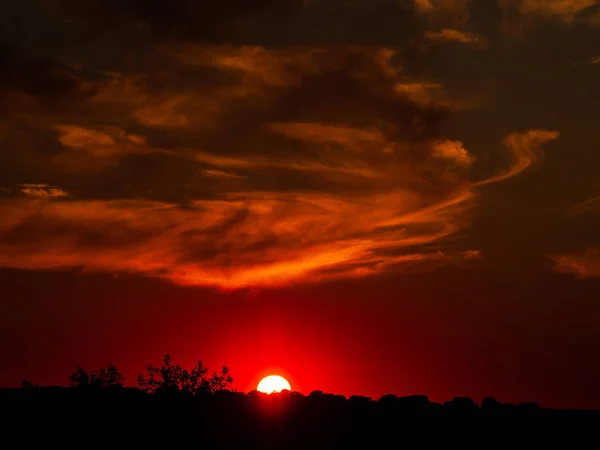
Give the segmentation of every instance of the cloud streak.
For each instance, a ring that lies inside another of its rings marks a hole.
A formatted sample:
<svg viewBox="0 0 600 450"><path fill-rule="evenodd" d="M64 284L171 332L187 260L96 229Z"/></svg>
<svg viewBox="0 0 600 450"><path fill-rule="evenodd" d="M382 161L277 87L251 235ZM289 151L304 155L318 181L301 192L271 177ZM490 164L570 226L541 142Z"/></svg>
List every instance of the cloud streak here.
<svg viewBox="0 0 600 450"><path fill-rule="evenodd" d="M476 183L480 186L505 180L513 177L531 168L544 156L539 149L543 144L560 138L560 133L556 131L535 129L524 132L511 133L504 141L504 145L510 153L512 159L512 163L508 170Z"/></svg>
<svg viewBox="0 0 600 450"><path fill-rule="evenodd" d="M568 253L560 255L556 255L550 257L555 263L554 269L556 272L573 275L583 279L600 277L600 249L592 247L583 252L575 253Z"/></svg>
<svg viewBox="0 0 600 450"><path fill-rule="evenodd" d="M3 220L0 227L1 265L26 269L67 269L80 267L92 271L120 271L166 278L181 284L217 286L223 288L278 285L305 279L331 278L330 269L336 269L336 276L360 276L379 272L388 266L440 259L439 253L396 253L400 250L434 242L460 228L460 222L450 210L429 208L413 211L403 227L389 226L398 213L398 199L360 200L345 200L322 196L277 195L262 193L244 193L225 200L197 202L185 208L148 201L76 201L39 204L26 200L11 199L2 203ZM350 216L355 218L351 223L346 220Z"/></svg>
<svg viewBox="0 0 600 450"><path fill-rule="evenodd" d="M526 17L531 17L557 20L566 25L571 25L582 16L587 17L594 7L599 5L597 0L506 0L502 0L502 5L506 8L516 8L520 14Z"/></svg>
<svg viewBox="0 0 600 450"><path fill-rule="evenodd" d="M572 212L579 214L580 213L585 213L600 209L600 195L595 197L594 197L577 204L572 208Z"/></svg>
<svg viewBox="0 0 600 450"><path fill-rule="evenodd" d="M44 184L20 184L17 189L19 193L27 197L34 198L47 199L54 198L67 197L70 195L62 189Z"/></svg>
<svg viewBox="0 0 600 450"><path fill-rule="evenodd" d="M435 43L447 43L454 42L474 46L480 48L487 48L487 42L482 37L472 33L449 28L445 28L438 31L427 31L425 34L426 39L430 42Z"/></svg>

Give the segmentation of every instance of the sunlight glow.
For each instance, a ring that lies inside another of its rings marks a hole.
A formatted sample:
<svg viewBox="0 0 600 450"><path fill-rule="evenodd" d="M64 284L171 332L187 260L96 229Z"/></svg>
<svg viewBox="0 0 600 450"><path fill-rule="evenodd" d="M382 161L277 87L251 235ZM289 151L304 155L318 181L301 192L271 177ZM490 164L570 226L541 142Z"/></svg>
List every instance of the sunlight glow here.
<svg viewBox="0 0 600 450"><path fill-rule="evenodd" d="M280 376L276 375L272 375L264 378L260 381L257 387L258 391L263 393L270 394L275 392L278 393L284 390L288 390L291 391L291 387L288 381L284 378Z"/></svg>

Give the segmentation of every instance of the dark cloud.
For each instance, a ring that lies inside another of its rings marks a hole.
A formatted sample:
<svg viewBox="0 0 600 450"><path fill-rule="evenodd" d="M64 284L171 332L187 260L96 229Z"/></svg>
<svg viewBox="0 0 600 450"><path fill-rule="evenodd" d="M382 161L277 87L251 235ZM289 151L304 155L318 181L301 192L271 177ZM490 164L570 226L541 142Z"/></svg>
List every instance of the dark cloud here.
<svg viewBox="0 0 600 450"><path fill-rule="evenodd" d="M52 10L68 21L75 22L79 25L89 27L97 27L105 33L122 33L126 29L129 34L147 34L157 39L180 40L207 40L231 38L240 32L240 19L257 14L281 14L302 8L303 0L233 0L211 1L177 0L92 0L85 2L74 0L49 0L48 5Z"/></svg>
<svg viewBox="0 0 600 450"><path fill-rule="evenodd" d="M80 94L81 82L72 67L47 57L30 54L16 43L4 40L0 42L0 94L4 98L0 104L0 121L4 116L32 110L59 111L72 102Z"/></svg>
<svg viewBox="0 0 600 450"><path fill-rule="evenodd" d="M7 89L14 90L43 97L60 98L71 93L79 88L80 82L68 66L48 59L29 58L16 44L8 42L0 42L0 85Z"/></svg>

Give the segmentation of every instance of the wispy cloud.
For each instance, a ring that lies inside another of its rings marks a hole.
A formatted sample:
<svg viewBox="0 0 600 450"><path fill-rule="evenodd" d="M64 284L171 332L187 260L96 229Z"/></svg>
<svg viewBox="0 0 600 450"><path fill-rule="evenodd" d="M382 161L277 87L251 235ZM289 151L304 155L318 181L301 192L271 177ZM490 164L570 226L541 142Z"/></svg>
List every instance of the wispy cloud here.
<svg viewBox="0 0 600 450"><path fill-rule="evenodd" d="M434 242L460 228L462 221L448 208L407 211L404 226L395 228L388 225L402 208L402 198L393 199L336 199L321 195L247 193L218 201L199 201L185 208L149 201L74 201L37 205L27 200L10 200L1 204L2 216L11 219L0 223L1 249L0 265L30 269L57 269L83 267L90 270L131 272L166 278L179 283L234 288L259 285L273 285L332 276L329 271L335 268L337 277L365 275L378 272L391 265L440 258L424 253L396 253L401 249Z"/></svg>
<svg viewBox="0 0 600 450"><path fill-rule="evenodd" d="M464 259L472 261L473 260L479 260L484 259L482 252L478 250L467 250L462 253Z"/></svg>
<svg viewBox="0 0 600 450"><path fill-rule="evenodd" d="M555 263L554 270L561 273L574 275L580 278L591 278L600 277L600 249L592 247L583 252L575 253L569 253L551 256L550 257Z"/></svg>
<svg viewBox="0 0 600 450"><path fill-rule="evenodd" d="M445 43L454 42L481 48L487 48L487 41L482 37L478 35L464 31L449 28L445 28L438 31L427 31L425 34L426 39L430 42L437 43Z"/></svg>
<svg viewBox="0 0 600 450"><path fill-rule="evenodd" d="M27 197L43 199L64 197L68 197L69 195L67 192L57 187L46 185L48 184L20 184L17 189L19 193Z"/></svg>
<svg viewBox="0 0 600 450"><path fill-rule="evenodd" d="M556 131L534 129L529 131L512 133L505 139L504 144L512 156L512 163L508 170L476 183L479 185L484 185L501 181L515 176L529 169L543 157L540 148L543 144L560 138L560 133Z"/></svg>
<svg viewBox="0 0 600 450"><path fill-rule="evenodd" d="M592 211L600 209L600 195L595 197L594 197L584 201L577 204L572 208L572 212L577 213L583 213Z"/></svg>
<svg viewBox="0 0 600 450"><path fill-rule="evenodd" d="M467 22L470 17L470 9L472 2L471 0L413 0L413 3L418 12L426 16L435 20L454 25L461 25Z"/></svg>
<svg viewBox="0 0 600 450"><path fill-rule="evenodd" d="M573 24L579 15L586 12L589 8L598 4L596 0L504 0L500 0L505 8L512 7L516 7L523 16L537 17L558 20L568 25Z"/></svg>

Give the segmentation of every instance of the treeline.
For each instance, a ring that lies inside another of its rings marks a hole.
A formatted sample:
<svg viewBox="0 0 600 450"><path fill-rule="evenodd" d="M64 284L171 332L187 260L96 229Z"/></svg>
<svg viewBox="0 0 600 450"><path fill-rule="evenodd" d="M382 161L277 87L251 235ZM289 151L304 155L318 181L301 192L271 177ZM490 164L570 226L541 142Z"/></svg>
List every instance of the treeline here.
<svg viewBox="0 0 600 450"><path fill-rule="evenodd" d="M195 395L203 393L211 393L228 390L232 390L233 379L227 367L223 366L220 373L214 372L210 376L207 369L199 359L195 366L189 371L181 365L173 363L170 354L165 354L161 367L150 364L145 367L145 373L137 373L137 385L140 390L152 394L159 392L175 391ZM105 368L88 372L78 364L76 369L69 377L69 387L79 389L112 389L124 387L125 377L113 364L108 364ZM25 378L22 382L22 388L32 388L41 386Z"/></svg>
<svg viewBox="0 0 600 450"><path fill-rule="evenodd" d="M523 436L529 435L531 447L541 448L540 440L557 430L578 427L571 435L582 436L590 430L597 434L600 411L563 411L543 408L534 403L504 404L489 397L479 404L469 398L459 398L443 403L433 402L423 395L404 397L386 395L376 400L360 396L348 397L315 391L307 395L290 391L268 395L253 391L247 394L232 390L233 378L226 367L211 374L200 360L190 371L172 362L170 355L166 355L161 366L149 365L137 377L137 387L124 387L125 378L113 364L89 373L78 365L69 378L69 387L40 387L28 381L23 382L24 389L0 389L0 427L6 442L19 442L20 447L81 445L147 447L192 445L204 449L311 450L409 448L418 446L431 447L461 445L470 442L486 447L491 443L512 447L525 442ZM564 448L578 448L571 439ZM424 419L415 426L414 418ZM474 423L473 418L485 419ZM554 446L556 439L548 439Z"/></svg>

